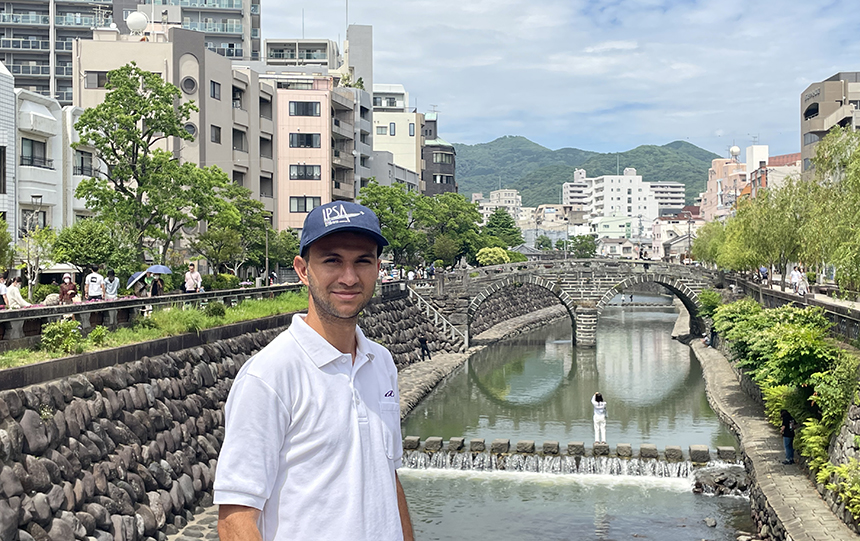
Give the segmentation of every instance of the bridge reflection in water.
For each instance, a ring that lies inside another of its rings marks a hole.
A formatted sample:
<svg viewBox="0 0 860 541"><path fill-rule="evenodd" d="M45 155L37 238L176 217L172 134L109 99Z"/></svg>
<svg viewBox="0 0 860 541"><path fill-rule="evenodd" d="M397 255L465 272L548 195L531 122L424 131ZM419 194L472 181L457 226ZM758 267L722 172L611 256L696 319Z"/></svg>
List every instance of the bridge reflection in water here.
<svg viewBox="0 0 860 541"><path fill-rule="evenodd" d="M735 439L719 421L707 403L700 366L687 347L671 339L670 335L677 313L673 308L627 309L613 307L605 310L600 322L596 349L576 348L571 345L569 322L565 321L486 349L470 361L463 372L451 378L416 408L404 422L403 435L479 438L489 441L495 438L561 442L593 440L591 394L600 390L608 402L607 439L612 443L652 443L658 446L704 444L712 447L736 445Z"/></svg>

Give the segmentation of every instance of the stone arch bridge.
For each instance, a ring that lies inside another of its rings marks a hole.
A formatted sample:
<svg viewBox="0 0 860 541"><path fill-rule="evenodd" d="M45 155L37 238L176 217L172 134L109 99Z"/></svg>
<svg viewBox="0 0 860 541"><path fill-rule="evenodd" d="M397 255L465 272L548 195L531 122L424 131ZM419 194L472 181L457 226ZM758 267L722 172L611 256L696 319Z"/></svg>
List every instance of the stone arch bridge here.
<svg viewBox="0 0 860 541"><path fill-rule="evenodd" d="M469 336L482 312L492 307L494 321L518 315L516 304L526 302L531 310L561 303L570 315L575 343L580 346L591 347L595 346L595 332L601 312L614 296L637 284L656 283L671 291L684 305L690 313L690 334L703 333L703 323L697 315L700 308L699 294L704 288L718 286L723 282L720 273L698 267L643 260L581 259L577 260L557 260L515 263L472 269L451 274L437 274L437 279L426 284L431 299L449 319Z"/></svg>

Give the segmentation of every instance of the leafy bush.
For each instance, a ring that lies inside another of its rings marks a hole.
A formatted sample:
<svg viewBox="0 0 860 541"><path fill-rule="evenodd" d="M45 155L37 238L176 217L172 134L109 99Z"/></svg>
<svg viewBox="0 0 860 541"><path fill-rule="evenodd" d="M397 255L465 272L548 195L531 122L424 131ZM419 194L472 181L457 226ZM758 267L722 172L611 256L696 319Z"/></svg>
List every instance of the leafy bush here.
<svg viewBox="0 0 860 541"><path fill-rule="evenodd" d="M207 304L204 312L207 317L218 318L223 318L226 313L226 306L221 302L215 301Z"/></svg>
<svg viewBox="0 0 860 541"><path fill-rule="evenodd" d="M842 422L857 388L857 373L860 362L857 357L838 349L832 363L828 370L811 374L810 380L815 391L813 398L815 404L820 408L822 423L832 431L836 430Z"/></svg>
<svg viewBox="0 0 860 541"><path fill-rule="evenodd" d="M511 263L525 262L528 260L525 255L517 251L507 250L506 252Z"/></svg>
<svg viewBox="0 0 860 541"><path fill-rule="evenodd" d="M107 328L101 325L98 325L89 332L87 339L93 346L98 347L103 346L106 340L108 331Z"/></svg>
<svg viewBox="0 0 860 541"><path fill-rule="evenodd" d="M83 351L83 339L80 328L79 322L73 319L65 319L43 324L41 342L42 348L48 351L67 353L78 353Z"/></svg>
<svg viewBox="0 0 860 541"><path fill-rule="evenodd" d="M819 482L825 482L829 477L828 467L832 467L829 462L829 457L827 451L832 432L817 419L811 418L805 421L801 430L796 433L795 446L799 453L808 459L808 465L811 471L818 474L817 478ZM825 472L821 471L823 468Z"/></svg>
<svg viewBox="0 0 860 541"><path fill-rule="evenodd" d="M433 264L436 269L444 269L444 260L440 259L436 259L433 263Z"/></svg>
<svg viewBox="0 0 860 541"><path fill-rule="evenodd" d="M753 367L753 377L758 383L767 382L773 384L798 386L808 384L813 374L826 370L836 362L840 355L840 350L827 339L826 331L818 328L799 325L780 323L770 328L761 331L756 340L750 344L750 352L760 363Z"/></svg>
<svg viewBox="0 0 860 541"><path fill-rule="evenodd" d="M239 278L234 275L221 273L216 275L202 275L202 285L206 291L233 289L238 289L239 285Z"/></svg>
<svg viewBox="0 0 860 541"><path fill-rule="evenodd" d="M844 503L846 508L852 515L855 519L860 518L860 461L851 457L847 463L828 469L829 477L832 477L833 481L827 484L827 488L837 493L840 500Z"/></svg>
<svg viewBox="0 0 860 541"><path fill-rule="evenodd" d="M763 310L760 304L753 299L749 298L748 298L718 307L715 311L713 317L715 329L724 336L729 332L740 322L745 321L754 316L760 314Z"/></svg>
<svg viewBox="0 0 860 541"><path fill-rule="evenodd" d="M55 293L59 293L59 285L41 284L36 286L33 293L33 302L37 304L42 303L49 294ZM27 287L21 287L21 295L26 299L29 293L29 286Z"/></svg>
<svg viewBox="0 0 860 541"><path fill-rule="evenodd" d="M153 321L158 328L168 335L176 335L195 332L195 333L207 327L206 317L200 310L159 310L153 312L149 319Z"/></svg>
<svg viewBox="0 0 860 541"><path fill-rule="evenodd" d="M504 264L510 262L510 260L505 249L497 247L487 247L479 249L476 256L478 263L483 266Z"/></svg>
<svg viewBox="0 0 860 541"><path fill-rule="evenodd" d="M719 306L722 305L722 296L718 291L711 289L705 289L700 293L699 298L702 308L700 311L700 315L707 317L711 317Z"/></svg>
<svg viewBox="0 0 860 541"><path fill-rule="evenodd" d="M806 273L807 281L809 284L813 284L817 283L817 273L811 271Z"/></svg>

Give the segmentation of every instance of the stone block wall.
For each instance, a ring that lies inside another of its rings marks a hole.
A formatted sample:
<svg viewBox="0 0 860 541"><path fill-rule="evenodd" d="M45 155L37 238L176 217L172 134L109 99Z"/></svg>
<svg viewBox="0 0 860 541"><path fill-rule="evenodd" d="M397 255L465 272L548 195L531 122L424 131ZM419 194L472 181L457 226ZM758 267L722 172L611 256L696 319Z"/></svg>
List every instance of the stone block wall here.
<svg viewBox="0 0 860 541"><path fill-rule="evenodd" d="M417 302L407 296L394 299L376 299L366 307L359 321L359 325L367 337L387 347L391 353L398 370L413 363L421 361L419 338L423 335L427 340L431 353L442 352L457 352L463 345L463 339L459 335L453 336L450 330L445 332L431 320Z"/></svg>
<svg viewBox="0 0 860 541"><path fill-rule="evenodd" d="M534 312L560 303L558 297L545 288L531 284L523 284L519 287L511 287L503 289L491 295L482 303L471 324L470 329L471 335L475 336L503 321Z"/></svg>
<svg viewBox="0 0 860 541"><path fill-rule="evenodd" d="M0 393L0 540L70 541L87 539L101 541L164 541L188 520L193 509L211 504L211 490L224 431L224 406L234 376L245 361L284 329L278 328L140 360Z"/></svg>

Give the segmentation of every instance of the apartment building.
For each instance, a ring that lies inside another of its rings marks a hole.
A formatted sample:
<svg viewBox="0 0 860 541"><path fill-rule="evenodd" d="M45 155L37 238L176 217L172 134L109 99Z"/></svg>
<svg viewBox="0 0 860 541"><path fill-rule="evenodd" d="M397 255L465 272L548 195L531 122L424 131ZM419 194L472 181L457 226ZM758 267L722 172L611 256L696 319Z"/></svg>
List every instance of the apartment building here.
<svg viewBox="0 0 860 541"><path fill-rule="evenodd" d="M802 158L801 152L770 157L765 160L761 160L756 164L747 163L748 181L744 193L748 192L751 197L756 197L759 190L767 188L772 189L777 189L785 185L788 178L800 178L802 171Z"/></svg>
<svg viewBox="0 0 860 541"><path fill-rule="evenodd" d="M416 172L423 176L425 165L423 154L425 123L424 115L408 107L408 94L402 85L373 84L373 150L392 152L397 165Z"/></svg>
<svg viewBox="0 0 860 541"><path fill-rule="evenodd" d="M277 66L307 66L325 68L325 70L337 70L344 63L338 45L335 41L322 39L267 39L264 43L265 56L264 60L268 65Z"/></svg>
<svg viewBox="0 0 860 541"><path fill-rule="evenodd" d="M522 198L517 189L500 189L491 191L488 199L484 199L482 193L472 193L472 202L478 204L478 210L482 217L482 225L486 225L490 216L499 208L502 208L508 212L515 221L520 219L522 204Z"/></svg>
<svg viewBox="0 0 860 541"><path fill-rule="evenodd" d="M418 191L420 184L420 176L415 172L400 166L395 163L393 154L385 151L374 151L372 155L372 160L371 173L378 184L385 186L391 186L398 183L406 186L408 191Z"/></svg>
<svg viewBox="0 0 860 541"><path fill-rule="evenodd" d="M218 166L263 203L275 224L278 218L275 150L278 146L278 132L274 129L278 111L275 85L261 78L259 73L247 67L234 67L230 59L210 50L202 33L171 27L166 35L154 32L146 35L147 41L141 41L139 36L122 35L116 29L96 29L91 40L76 41L73 49L80 66L74 81L74 104L84 108L92 107L102 102L107 91L104 87L107 72L133 61L142 69L161 74L165 79L178 87L183 101L193 101L199 108L186 123L185 129L195 137L193 141L170 141L169 148L182 159L203 166Z"/></svg>
<svg viewBox="0 0 860 541"><path fill-rule="evenodd" d="M18 225L17 210L17 182L18 138L16 130L17 101L14 89L14 77L4 65L0 62L0 216L6 221L9 233L14 235Z"/></svg>
<svg viewBox="0 0 860 541"><path fill-rule="evenodd" d="M681 183L664 181L662 182L651 182L649 183L657 205L658 215L673 214L685 206L685 185Z"/></svg>
<svg viewBox="0 0 860 541"><path fill-rule="evenodd" d="M801 153L802 171L805 176L813 170L812 159L815 155L818 142L835 126L850 127L856 130L860 125L860 72L840 72L822 81L810 85L800 94L801 132Z"/></svg>
<svg viewBox="0 0 860 541"><path fill-rule="evenodd" d="M716 219L723 219L732 213L736 202L747 183L746 164L739 161L740 148L734 145L730 150L731 157L727 159L720 158L712 160L712 165L709 170L706 191L701 194L701 207L702 215L706 221L712 221Z"/></svg>
<svg viewBox="0 0 860 541"><path fill-rule="evenodd" d="M424 113L424 145L422 149L422 156L425 169L422 173L423 182L422 193L429 196L449 192L458 192L458 187L456 180L456 152L454 146L440 137L437 130L438 116L436 112Z"/></svg>
<svg viewBox="0 0 860 541"><path fill-rule="evenodd" d="M587 213L594 217L643 217L649 222L658 215L658 204L651 184L643 181L641 175L637 175L635 168L625 168L622 175L605 175L593 178L588 177L584 169L575 169L573 181L562 184L562 203Z"/></svg>
<svg viewBox="0 0 860 541"><path fill-rule="evenodd" d="M677 239L686 240L689 245L685 250L689 254L689 248L696 237L697 232L706 222L693 205L688 207L673 216L661 216L654 220L652 225L651 242L651 258L658 260L669 260L672 255L672 247L677 248Z"/></svg>
<svg viewBox="0 0 860 541"><path fill-rule="evenodd" d="M562 204L574 206L580 210L584 210L590 206L591 194L591 184L586 177L586 170L577 168L574 172L574 177L572 181L563 184L562 189Z"/></svg>
<svg viewBox="0 0 860 541"><path fill-rule="evenodd" d="M139 11L147 14L149 21L163 33L167 31L167 26L178 26L203 33L208 48L223 55L235 58L258 58L260 53L260 3L256 0L148 0L141 4L135 0L23 0L4 3L0 15L0 58L15 78L16 87L59 99L61 105L72 104L73 74L73 41L91 39L95 29L112 28L126 35L129 31L126 21L130 14Z"/></svg>

